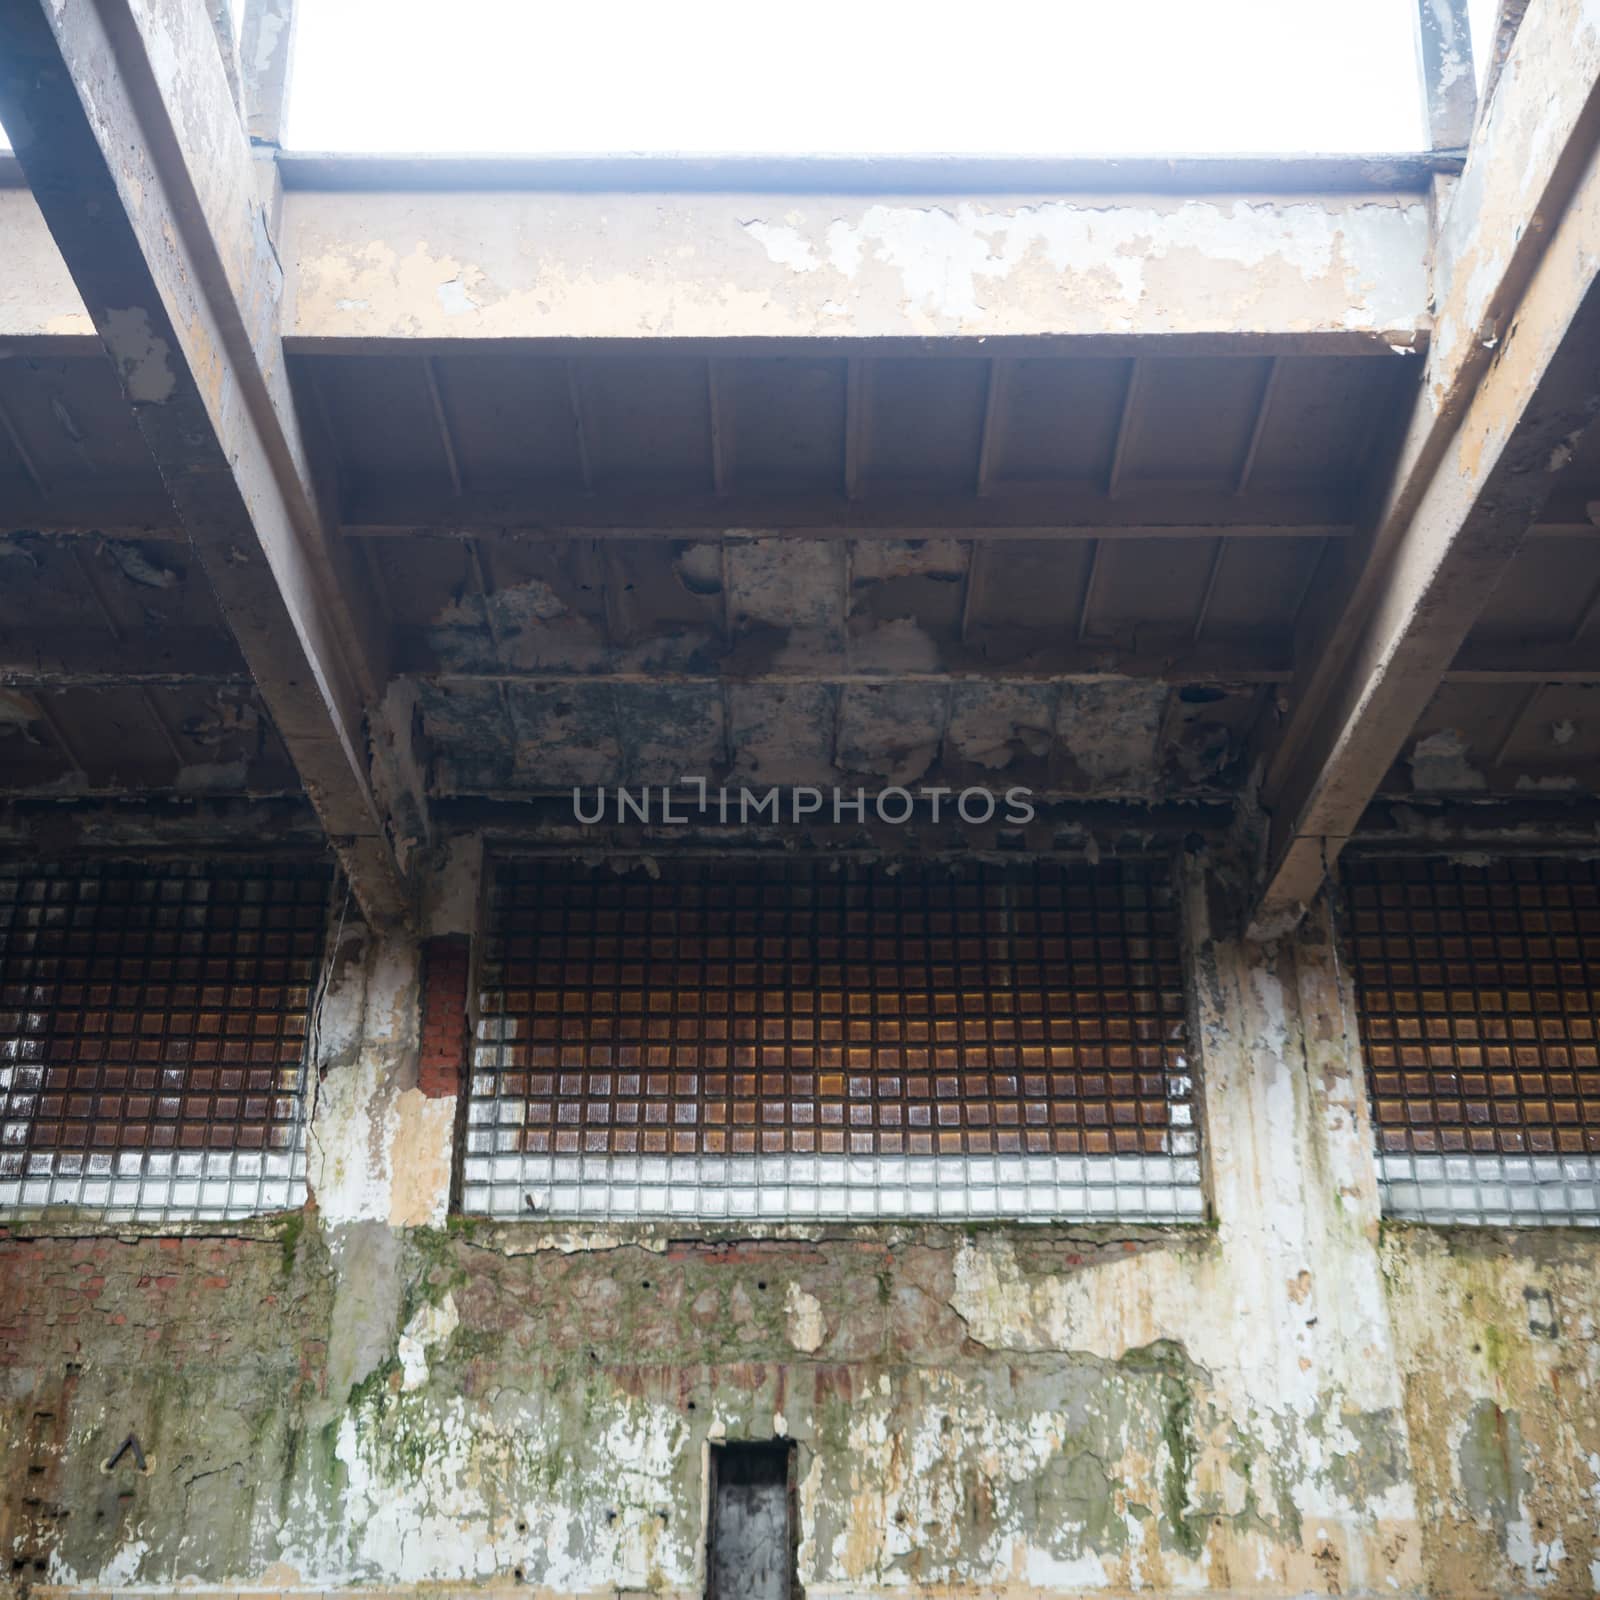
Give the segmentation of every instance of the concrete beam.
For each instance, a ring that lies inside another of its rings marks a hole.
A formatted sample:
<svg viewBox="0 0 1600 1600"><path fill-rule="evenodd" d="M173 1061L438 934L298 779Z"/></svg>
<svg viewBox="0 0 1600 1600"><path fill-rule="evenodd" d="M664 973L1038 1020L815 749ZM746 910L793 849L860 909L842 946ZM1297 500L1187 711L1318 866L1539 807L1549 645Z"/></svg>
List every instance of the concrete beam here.
<svg viewBox="0 0 1600 1600"><path fill-rule="evenodd" d="M1216 488L1149 487L1113 496L1092 485L1057 483L968 498L935 492L882 492L854 501L847 494L670 492L595 493L532 486L503 493L391 480L357 484L345 493L341 520L355 537L435 531L476 538L526 531L572 530L595 536L684 537L687 530L703 530L714 539L726 531L771 530L820 536L904 536L919 530L946 529L973 536L1098 536L1217 537L1341 537L1348 532L1353 511L1346 492L1322 489L1251 494L1248 500Z"/></svg>
<svg viewBox="0 0 1600 1600"><path fill-rule="evenodd" d="M0 187L0 237L5 243L5 270L0 275L0 342L74 341L87 354L99 355L100 347L94 326L33 194L24 187Z"/></svg>
<svg viewBox="0 0 1600 1600"><path fill-rule="evenodd" d="M398 828L377 790L368 744L378 689L316 510L287 388L277 316L282 281L257 190L258 179L203 0L107 0L64 7L35 0L0 0L0 112L48 228L121 381L139 428L262 694L369 917L381 925L404 919L409 905L403 863L416 820Z"/></svg>
<svg viewBox="0 0 1600 1600"><path fill-rule="evenodd" d="M952 651L947 665L936 672L859 668L853 666L752 669L731 659L721 671L598 671L585 668L467 668L442 658L422 633L412 632L397 639L392 668L407 677L439 684L498 683L536 685L583 684L817 684L839 685L1160 681L1171 683L1284 684L1293 680L1292 657L1287 645L1267 635L1198 640L1189 632L1168 637L1141 634L1137 646L1101 640L1032 651L1020 659L996 663L983 650ZM103 630L57 630L0 632L0 689L58 689L252 683L229 640L202 631L174 629L115 637ZM1443 682L1462 684L1600 684L1600 650L1593 639L1575 642L1467 645L1444 674Z"/></svg>
<svg viewBox="0 0 1600 1600"><path fill-rule="evenodd" d="M252 144L277 148L282 145L291 82L297 0L247 0L239 43L246 128Z"/></svg>
<svg viewBox="0 0 1600 1600"><path fill-rule="evenodd" d="M97 854L150 859L165 857L193 861L197 855L240 853L256 859L280 852L301 861L324 844L324 834L313 810L302 797L217 798L167 795L156 797L86 798L57 795L46 797L9 796L0 805L0 859L36 864Z"/></svg>
<svg viewBox="0 0 1600 1600"><path fill-rule="evenodd" d="M1441 331L1430 348L1426 378L1388 493L1365 542L1365 559L1340 608L1267 776L1262 798L1272 818L1265 883L1255 918L1258 932L1291 925L1308 904L1570 459L1572 443L1600 407L1600 14L1586 0L1539 0L1529 9L1441 233Z"/></svg>
<svg viewBox="0 0 1600 1600"><path fill-rule="evenodd" d="M728 340L857 339L1162 340L1162 350L1250 348L1257 353L1345 352L1419 346L1428 330L1428 199L1413 190L1372 187L1351 192L1274 192L1272 164L1250 163L1241 192L961 191L919 194L534 190L498 189L495 163L467 163L456 176L471 189L285 189L279 245L288 280L281 331L290 349L363 348L472 340ZM19 264L0 293L0 342L87 331L89 324L24 190L0 188L0 217ZM301 163L281 156L276 164L287 183ZM244 51L254 59L248 17Z"/></svg>
<svg viewBox="0 0 1600 1600"><path fill-rule="evenodd" d="M1392 341L1409 346L1426 323L1427 204L1417 194L1192 196L948 195L897 199L854 195L296 192L286 197L284 243L290 340L793 338L1178 336L1280 333L1314 348Z"/></svg>
<svg viewBox="0 0 1600 1600"><path fill-rule="evenodd" d="M1492 100L1500 75L1530 0L1498 0L1493 29L1487 41L1478 41L1474 60L1487 54L1479 100L1480 110Z"/></svg>
<svg viewBox="0 0 1600 1600"><path fill-rule="evenodd" d="M46 632L0 632L0 687L69 688L130 684L165 685L188 683L245 683L252 681L231 640L211 632L170 627L116 635L105 629L53 629Z"/></svg>

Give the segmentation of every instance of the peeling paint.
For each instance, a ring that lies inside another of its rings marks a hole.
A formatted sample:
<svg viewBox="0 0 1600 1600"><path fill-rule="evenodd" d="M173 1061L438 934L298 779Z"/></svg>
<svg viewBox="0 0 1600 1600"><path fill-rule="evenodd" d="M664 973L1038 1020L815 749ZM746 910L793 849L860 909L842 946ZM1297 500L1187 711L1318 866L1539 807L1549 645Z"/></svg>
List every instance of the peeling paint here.
<svg viewBox="0 0 1600 1600"><path fill-rule="evenodd" d="M177 378L172 349L155 333L144 307L106 309L101 332L107 350L118 369L126 394L134 404L164 404L172 398L177 386Z"/></svg>
<svg viewBox="0 0 1600 1600"><path fill-rule="evenodd" d="M1089 1592L1576 1594L1599 1557L1595 1266L1583 1241L1386 1227L1381 1233L1347 996L1324 919L1270 953L1214 936L1201 892L1186 899L1207 1126L1228 1130L1210 1149L1218 1228L642 1226L601 1228L460 1221L396 1196L448 1190L448 1165L418 1166L398 1136L416 1025L415 964L400 945L345 933L324 1003L312 1169L316 1208L291 1220L161 1237L0 1237L9 1300L0 1419L12 1441L39 1437L36 1412L60 1412L60 1442L5 1457L48 1500L87 1508L105 1491L99 1464L132 1426L154 1463L112 1516L14 1521L18 1547L59 1585L224 1592L470 1586L494 1594L694 1596L701 1586L704 1445L781 1433L797 1445L800 1579L810 1594L950 1593L1027 1600ZM61 1373L59 1307L77 1304L70 1394Z"/></svg>
<svg viewBox="0 0 1600 1600"><path fill-rule="evenodd" d="M937 198L918 204L812 195L757 205L745 196L624 197L563 194L440 197L420 238L414 208L400 196L291 193L284 198L290 332L303 337L465 336L674 337L883 335L1162 332L1237 329L1245 307L1252 327L1409 337L1426 322L1427 205L1410 196L1254 198L1070 197Z"/></svg>
<svg viewBox="0 0 1600 1600"><path fill-rule="evenodd" d="M1469 762L1470 749L1460 733L1453 729L1443 729L1415 741L1406 759L1411 766L1413 787L1417 792L1456 792L1482 790L1488 786L1486 776Z"/></svg>

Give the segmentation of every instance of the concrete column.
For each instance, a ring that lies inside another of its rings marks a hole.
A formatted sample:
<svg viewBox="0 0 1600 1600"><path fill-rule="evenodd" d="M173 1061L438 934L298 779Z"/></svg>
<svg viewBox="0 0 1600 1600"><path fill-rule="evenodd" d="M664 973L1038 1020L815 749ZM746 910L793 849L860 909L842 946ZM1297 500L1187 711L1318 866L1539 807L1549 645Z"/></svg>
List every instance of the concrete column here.
<svg viewBox="0 0 1600 1600"><path fill-rule="evenodd" d="M481 879L482 841L473 836L451 840L437 852L422 877L422 931L377 934L353 917L335 932L328 985L321 1009L309 1149L309 1177L312 1194L327 1224L375 1220L391 1227L442 1227L449 1211L459 1097L425 1091L418 1081L423 938L476 933Z"/></svg>
<svg viewBox="0 0 1600 1600"><path fill-rule="evenodd" d="M1206 1147L1221 1253L1217 1292L1227 1297L1205 1316L1206 1339L1189 1343L1192 1356L1213 1371L1228 1372L1241 1422L1278 1441L1277 1459L1293 1481L1288 1493L1301 1517L1301 1551L1274 1551L1283 1581L1297 1588L1336 1577L1347 1590L1410 1589L1422 1576L1400 1371L1378 1249L1380 1206L1353 1002L1324 896L1293 935L1266 946L1227 936L1213 925L1212 907L1226 898L1218 879L1193 874L1187 897Z"/></svg>
<svg viewBox="0 0 1600 1600"><path fill-rule="evenodd" d="M1477 113L1477 89L1466 0L1415 0L1415 40L1428 148L1436 150L1464 150L1470 140Z"/></svg>
<svg viewBox="0 0 1600 1600"><path fill-rule="evenodd" d="M295 0L246 0L239 50L242 70L245 126L253 146L282 147L290 90L296 16Z"/></svg>

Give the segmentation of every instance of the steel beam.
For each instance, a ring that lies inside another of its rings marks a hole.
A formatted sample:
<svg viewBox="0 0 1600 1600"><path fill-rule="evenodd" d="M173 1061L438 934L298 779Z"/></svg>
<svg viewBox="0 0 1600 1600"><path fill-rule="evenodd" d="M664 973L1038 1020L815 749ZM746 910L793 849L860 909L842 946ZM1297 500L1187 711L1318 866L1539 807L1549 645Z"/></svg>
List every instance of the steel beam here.
<svg viewBox="0 0 1600 1600"><path fill-rule="evenodd" d="M203 0L85 0L67 7L42 0L0 0L0 113L46 223L120 381L147 446L280 733L370 919L389 925L409 915L403 862L416 827L396 828L374 782L369 715L379 691L317 513L287 387L278 328L281 277L250 153Z"/></svg>

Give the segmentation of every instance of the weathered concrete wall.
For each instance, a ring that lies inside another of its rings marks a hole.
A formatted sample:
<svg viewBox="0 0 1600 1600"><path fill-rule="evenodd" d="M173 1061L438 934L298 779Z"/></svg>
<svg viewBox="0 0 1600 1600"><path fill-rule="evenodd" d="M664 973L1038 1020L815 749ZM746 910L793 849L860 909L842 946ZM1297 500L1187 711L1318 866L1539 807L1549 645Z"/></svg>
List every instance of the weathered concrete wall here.
<svg viewBox="0 0 1600 1600"><path fill-rule="evenodd" d="M1176 1589L1251 1594L1590 1593L1597 1541L1593 1313L1600 1278L1587 1240L1447 1236L1380 1228L1351 1016L1325 921L1274 951L1212 934L1204 884L1188 894L1215 1228L1024 1227L573 1230L549 1223L478 1226L443 1220L451 1103L416 1091L415 965L406 951L345 928L323 1021L311 1208L303 1216L183 1237L118 1236L103 1228L16 1226L1 1241L0 1533L12 1586L267 1588L470 1584L533 1595L700 1594L707 1442L784 1435L798 1444L801 1578L812 1598L904 1590L1012 1597ZM471 918L466 888L433 901L430 932ZM104 1467L131 1431L145 1456Z"/></svg>
<svg viewBox="0 0 1600 1600"><path fill-rule="evenodd" d="M1589 1594L1600 1586L1600 1347L1595 1336L1600 1304L1596 1237L1566 1230L1438 1229L1389 1224L1381 1249L1405 1380L1406 1417L1413 1438L1426 1446L1413 1452L1414 1478L1426 1564L1438 1592L1461 1596L1528 1591Z"/></svg>

